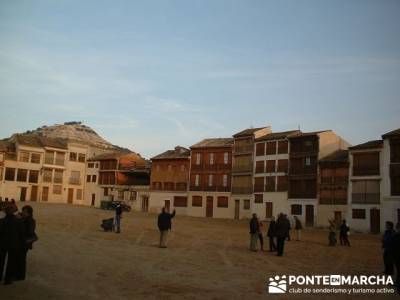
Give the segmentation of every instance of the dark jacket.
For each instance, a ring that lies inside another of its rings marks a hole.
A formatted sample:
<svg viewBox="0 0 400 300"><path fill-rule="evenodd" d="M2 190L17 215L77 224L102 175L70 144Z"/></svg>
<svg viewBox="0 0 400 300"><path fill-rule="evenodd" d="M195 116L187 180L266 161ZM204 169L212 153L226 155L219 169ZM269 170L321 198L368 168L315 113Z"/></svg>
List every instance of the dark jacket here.
<svg viewBox="0 0 400 300"><path fill-rule="evenodd" d="M382 240L382 248L386 250L392 250L393 246L393 238L395 231L393 230L385 230Z"/></svg>
<svg viewBox="0 0 400 300"><path fill-rule="evenodd" d="M34 219L32 217L29 217L21 219L20 223L22 236L22 248L27 250L28 249L32 249L32 245L34 240L38 238L37 237L35 231L36 227L36 223Z"/></svg>
<svg viewBox="0 0 400 300"><path fill-rule="evenodd" d="M172 228L171 223L171 219L174 218L175 214L175 212L174 210L172 214L165 212L160 213L158 217L158 227L160 231L166 230L170 230Z"/></svg>
<svg viewBox="0 0 400 300"><path fill-rule="evenodd" d="M290 228L291 228L289 220L285 217L279 217L277 221L276 228L276 236L279 238L286 238L289 234Z"/></svg>
<svg viewBox="0 0 400 300"><path fill-rule="evenodd" d="M116 215L117 216L121 216L122 214L122 206L121 205L117 205L115 209Z"/></svg>
<svg viewBox="0 0 400 300"><path fill-rule="evenodd" d="M259 224L258 219L253 217L250 221L249 226L250 224L250 232L251 234L255 234L259 232Z"/></svg>
<svg viewBox="0 0 400 300"><path fill-rule="evenodd" d="M20 248L22 237L21 230L18 219L13 215L6 215L4 218L0 219L0 249L5 250L15 250Z"/></svg>
<svg viewBox="0 0 400 300"><path fill-rule="evenodd" d="M270 237L276 237L276 221L272 221L269 223L269 227L267 232L267 236Z"/></svg>
<svg viewBox="0 0 400 300"><path fill-rule="evenodd" d="M300 220L298 219L296 219L295 224L295 229L297 230L301 230L303 228Z"/></svg>
<svg viewBox="0 0 400 300"><path fill-rule="evenodd" d="M340 229L340 235L347 235L350 229L346 224L341 224Z"/></svg>
<svg viewBox="0 0 400 300"><path fill-rule="evenodd" d="M393 257L396 263L400 261L400 232L398 231L394 233L392 242L393 252Z"/></svg>

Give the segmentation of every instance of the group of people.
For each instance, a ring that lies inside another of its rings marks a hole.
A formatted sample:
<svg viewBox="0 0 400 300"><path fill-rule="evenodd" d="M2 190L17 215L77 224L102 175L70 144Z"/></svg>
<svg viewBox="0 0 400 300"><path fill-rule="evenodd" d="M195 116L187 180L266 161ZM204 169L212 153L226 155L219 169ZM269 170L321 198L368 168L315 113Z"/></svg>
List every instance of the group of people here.
<svg viewBox="0 0 400 300"><path fill-rule="evenodd" d="M396 224L396 226L394 229L394 222L387 221L385 225L386 228L382 240L383 257L384 265L384 272L386 275L393 276L396 268L397 279L396 277L396 284L400 293L400 222Z"/></svg>
<svg viewBox="0 0 400 300"><path fill-rule="evenodd" d="M10 284L17 280L24 280L26 275L26 263L28 251L33 248L33 243L38 240L35 230L36 226L36 223L33 217L33 210L31 206L27 205L22 208L20 213L18 212L18 208L14 201L8 202L2 202L0 204L0 210L5 216L0 219L0 281L3 281L3 275L5 272L4 279L4 284Z"/></svg>
<svg viewBox="0 0 400 300"><path fill-rule="evenodd" d="M269 252L277 252L277 256L283 256L284 250L284 245L286 240L290 241L290 236L291 224L286 214L280 213L276 221L274 217L272 217L267 231L266 236L269 240ZM264 252L263 231L263 227L262 222L260 222L256 214L254 213L250 221L250 251L258 251L257 243L260 242L260 250ZM295 219L296 239L298 242L301 238L302 223L295 215L294 219Z"/></svg>
<svg viewBox="0 0 400 300"><path fill-rule="evenodd" d="M350 242L349 238L350 232L350 228L347 223L344 219L339 227L339 235L340 245L350 247ZM329 246L336 246L337 242L336 234L337 226L334 220L329 220L329 227L328 242Z"/></svg>

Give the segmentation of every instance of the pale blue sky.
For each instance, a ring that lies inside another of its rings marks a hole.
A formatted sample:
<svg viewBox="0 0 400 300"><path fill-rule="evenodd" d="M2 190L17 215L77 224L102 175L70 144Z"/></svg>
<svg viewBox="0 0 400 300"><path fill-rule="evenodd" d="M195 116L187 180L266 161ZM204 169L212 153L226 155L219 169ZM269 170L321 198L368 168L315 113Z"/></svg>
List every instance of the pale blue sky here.
<svg viewBox="0 0 400 300"><path fill-rule="evenodd" d="M304 131L332 129L353 144L380 137L385 132L400 127L400 0L289 1L140 1L11 1L0 0L0 138L40 126L74 120L82 121L113 143L130 148L148 157L178 145L188 146L206 137L227 137L249 126L271 125L274 131L296 129L299 124Z"/></svg>

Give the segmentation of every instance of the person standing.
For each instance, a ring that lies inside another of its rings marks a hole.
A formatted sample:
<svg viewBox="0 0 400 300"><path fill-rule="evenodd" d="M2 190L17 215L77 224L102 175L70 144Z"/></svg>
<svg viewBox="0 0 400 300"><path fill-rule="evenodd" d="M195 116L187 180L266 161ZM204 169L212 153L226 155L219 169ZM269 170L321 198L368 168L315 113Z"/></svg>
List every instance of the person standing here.
<svg viewBox="0 0 400 300"><path fill-rule="evenodd" d="M393 228L394 226L393 222L387 221L385 224L386 229L382 238L383 259L384 265L384 271L385 275L393 275L394 271L393 247L393 239L394 233L395 233Z"/></svg>
<svg viewBox="0 0 400 300"><path fill-rule="evenodd" d="M262 233L263 229L263 223L259 221L258 220L259 226L258 237L260 244L260 250L263 251L264 251L264 247L263 247L264 245L263 232Z"/></svg>
<svg viewBox="0 0 400 300"><path fill-rule="evenodd" d="M346 220L343 220L341 225L340 228L340 244L346 246L350 246L349 238L348 237L350 233L350 229L348 225L346 224Z"/></svg>
<svg viewBox="0 0 400 300"><path fill-rule="evenodd" d="M396 230L393 236L393 257L394 265L396 269L396 282L395 282L397 289L397 290L400 295L400 223L399 221L396 225Z"/></svg>
<svg viewBox="0 0 400 300"><path fill-rule="evenodd" d="M259 223L257 217L257 216L254 212L253 214L249 224L250 228L250 250L256 252L257 250L257 243L259 231Z"/></svg>
<svg viewBox="0 0 400 300"><path fill-rule="evenodd" d="M115 210L115 221L116 233L120 233L121 231L121 227L122 211L122 207L120 203L118 203Z"/></svg>
<svg viewBox="0 0 400 300"><path fill-rule="evenodd" d="M300 220L299 220L297 216L294 216L295 222L296 237L296 241L300 241L301 239L301 234L302 228L303 228Z"/></svg>
<svg viewBox="0 0 400 300"><path fill-rule="evenodd" d="M277 250L275 242L276 234L276 224L275 217L272 216L269 225L267 236L269 238L269 242L270 252L274 252Z"/></svg>
<svg viewBox="0 0 400 300"><path fill-rule="evenodd" d="M0 220L0 282L2 279L3 271L6 266L4 281L5 285L11 284L15 278L16 274L17 262L17 256L18 250L20 246L21 240L21 233L19 223L14 213L14 208L8 205L5 209L6 216Z"/></svg>
<svg viewBox="0 0 400 300"><path fill-rule="evenodd" d="M159 247L162 248L167 248L167 238L169 230L172 228L171 219L174 218L175 214L176 214L175 210L170 214L167 208L163 207L161 212L158 217L158 227L160 232L160 236Z"/></svg>
<svg viewBox="0 0 400 300"><path fill-rule="evenodd" d="M33 243L38 239L35 232L36 226L36 222L33 217L33 210L31 206L27 205L22 208L22 210L20 222L22 239L21 237L21 244L20 248L18 252L17 264L16 277L17 280L25 280L26 274L26 262L28 249L29 250L33 249Z"/></svg>
<svg viewBox="0 0 400 300"><path fill-rule="evenodd" d="M329 232L328 236L329 246L336 246L337 242L336 235L336 226L334 221L330 220L328 220L329 224Z"/></svg>
<svg viewBox="0 0 400 300"><path fill-rule="evenodd" d="M277 246L277 256L282 256L284 251L284 245L285 241L289 234L290 229L290 225L289 221L285 215L281 214L279 215L276 225Z"/></svg>

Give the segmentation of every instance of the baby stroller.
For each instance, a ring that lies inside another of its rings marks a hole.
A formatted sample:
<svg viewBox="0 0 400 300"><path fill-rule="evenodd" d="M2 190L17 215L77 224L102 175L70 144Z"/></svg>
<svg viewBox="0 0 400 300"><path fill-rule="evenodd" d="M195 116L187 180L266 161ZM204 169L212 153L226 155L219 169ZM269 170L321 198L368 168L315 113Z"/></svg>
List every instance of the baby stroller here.
<svg viewBox="0 0 400 300"><path fill-rule="evenodd" d="M114 218L108 218L110 219L106 219L102 220L102 224L100 225L102 229L106 232L109 231L113 231L114 229Z"/></svg>

